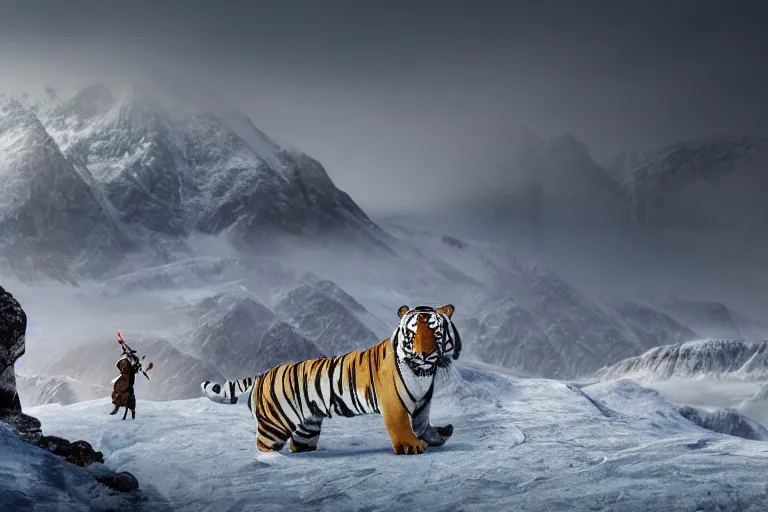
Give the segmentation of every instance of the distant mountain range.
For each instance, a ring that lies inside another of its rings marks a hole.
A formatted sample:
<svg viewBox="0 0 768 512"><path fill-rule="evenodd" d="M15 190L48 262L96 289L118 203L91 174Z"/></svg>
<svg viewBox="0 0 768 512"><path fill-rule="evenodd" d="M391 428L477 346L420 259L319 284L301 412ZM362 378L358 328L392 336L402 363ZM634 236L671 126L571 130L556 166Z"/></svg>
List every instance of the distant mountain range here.
<svg viewBox="0 0 768 512"><path fill-rule="evenodd" d="M686 141L654 151L624 153L605 166L595 163L584 144L569 134L548 140L525 128L519 128L508 136L510 157L502 189L489 193L482 205L475 208L475 214L488 220L522 227L531 226L532 231L548 228L578 228L582 230L599 230L614 227L643 234L683 229L690 233L710 230L743 242L768 241L768 236L762 227L768 220L768 204L764 196L768 186L768 137L738 136Z"/></svg>
<svg viewBox="0 0 768 512"><path fill-rule="evenodd" d="M5 98L0 101L0 273L26 281L48 277L80 285L68 308L83 300L82 318L93 317L103 308L116 315L127 301L151 298L157 309L145 313L167 328L156 333L125 317L122 329L156 365L152 382L141 382L140 397L161 399L197 397L199 380L245 377L283 361L335 354L369 346L391 334L399 305L454 303L467 358L537 376L567 378L589 375L600 368L664 344L685 342L704 337L751 337L766 332L764 327L717 302L669 298L604 300L579 290L551 269L521 259L507 248L439 232L419 223L375 224L328 176L321 164L304 154L278 146L245 117L210 99L163 94L136 87L119 92L93 85L64 100L51 90L41 101ZM669 157L625 157L622 166L606 169L593 162L585 146L570 135L546 141L529 131L521 131L515 143L519 200L506 203L524 222L545 225L567 220L601 229L622 229L638 222L638 204L654 193L660 197L685 187L637 186L638 182L668 183L670 178L691 183L751 171L763 147L743 144L721 154L722 165L704 173L688 172L691 165L703 166L708 157L687 154L680 170L672 172ZM64 350L51 351L38 335L58 330L40 315L35 321L45 327L29 334L25 394L36 401L70 401L109 389L116 356L112 333L90 332L85 325ZM84 365L84 353L95 357Z"/></svg>
<svg viewBox="0 0 768 512"><path fill-rule="evenodd" d="M141 252L156 262L167 262L191 253L185 242L190 234L224 235L242 249L268 249L275 235L311 239L314 235L352 237L361 247L366 243L381 246L376 237L384 235L349 196L335 186L319 162L297 151L282 148L253 126L250 120L223 105L132 87L116 92L98 84L83 89L70 99L61 99L50 88L46 97L38 102L8 98L0 99L0 227L0 259L17 273L52 272L58 277L109 274L132 253Z"/></svg>

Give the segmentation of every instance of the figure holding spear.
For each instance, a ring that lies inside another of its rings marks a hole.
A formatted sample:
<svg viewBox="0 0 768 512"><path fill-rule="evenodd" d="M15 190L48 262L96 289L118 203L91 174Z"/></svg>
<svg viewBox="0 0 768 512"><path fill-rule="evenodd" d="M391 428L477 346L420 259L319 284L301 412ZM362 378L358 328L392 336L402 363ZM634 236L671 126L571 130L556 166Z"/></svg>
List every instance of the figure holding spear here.
<svg viewBox="0 0 768 512"><path fill-rule="evenodd" d="M130 410L132 419L135 419L136 398L134 390L135 378L140 371L149 380L147 373L153 366L151 361L147 366L145 370L142 366L142 361L146 356L139 359L135 350L131 349L122 337L120 332L117 331L118 342L121 346L122 350L122 355L115 364L120 372L120 376L116 377L113 381L112 403L114 404L114 410L109 414L113 415L117 413L120 407L125 407L125 412L122 419L125 420L127 416L128 410Z"/></svg>

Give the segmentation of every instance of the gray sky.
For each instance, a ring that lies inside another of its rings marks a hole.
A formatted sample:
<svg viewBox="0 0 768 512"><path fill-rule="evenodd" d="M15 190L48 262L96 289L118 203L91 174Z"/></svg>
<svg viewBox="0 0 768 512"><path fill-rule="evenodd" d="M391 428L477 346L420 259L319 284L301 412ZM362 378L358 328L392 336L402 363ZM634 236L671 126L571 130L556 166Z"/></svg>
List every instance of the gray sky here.
<svg viewBox="0 0 768 512"><path fill-rule="evenodd" d="M766 130L768 106L768 38L764 2L660 1L463 2L445 1L328 2L140 1L0 1L0 86L16 90L81 80L137 76L160 69L169 74L209 83L243 110L266 133L295 145L323 163L336 182L370 212L411 207L425 186L445 197L458 194L487 170L498 170L507 159L507 140L516 125L526 126L546 137L569 132L587 144L595 158L603 160L626 148L646 149L705 134Z"/></svg>

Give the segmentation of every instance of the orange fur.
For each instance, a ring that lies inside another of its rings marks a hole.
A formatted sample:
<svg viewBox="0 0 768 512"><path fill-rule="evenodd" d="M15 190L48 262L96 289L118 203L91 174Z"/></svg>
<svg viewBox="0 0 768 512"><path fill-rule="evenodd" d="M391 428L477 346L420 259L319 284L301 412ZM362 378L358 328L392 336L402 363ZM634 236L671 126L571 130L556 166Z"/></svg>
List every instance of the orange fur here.
<svg viewBox="0 0 768 512"><path fill-rule="evenodd" d="M334 357L326 357L279 365L256 378L250 393L250 405L257 422L257 448L262 451L278 451L290 440L291 452L310 451L315 449L322 419L332 414L346 416L381 412L395 454L419 454L424 452L428 443L417 437L412 424L412 417L402 398L408 391L398 368L394 343L389 338L369 348ZM439 348L435 334L427 323L428 316L419 314L413 339L413 349L416 353L431 354ZM434 310L451 318L454 308L451 304ZM401 319L410 309L403 305L397 312ZM431 390L419 403L423 405L431 400Z"/></svg>

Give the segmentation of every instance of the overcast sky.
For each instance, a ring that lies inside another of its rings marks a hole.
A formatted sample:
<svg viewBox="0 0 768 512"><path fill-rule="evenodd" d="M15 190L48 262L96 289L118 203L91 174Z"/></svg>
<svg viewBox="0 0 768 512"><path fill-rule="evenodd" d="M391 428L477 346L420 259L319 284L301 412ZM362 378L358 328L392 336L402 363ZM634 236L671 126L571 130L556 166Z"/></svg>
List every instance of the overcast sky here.
<svg viewBox="0 0 768 512"><path fill-rule="evenodd" d="M369 211L404 208L424 196L423 188L453 196L484 169L503 166L508 138L520 124L548 137L569 132L587 144L595 158L603 161L624 149L649 149L678 140L714 133L765 131L768 108L768 22L764 2L661 1L459 2L445 1L215 1L48 1L0 1L0 86L16 90L91 78L140 76L158 69L193 81L208 82L250 116L256 125L279 140L289 142L322 161L337 184Z"/></svg>

